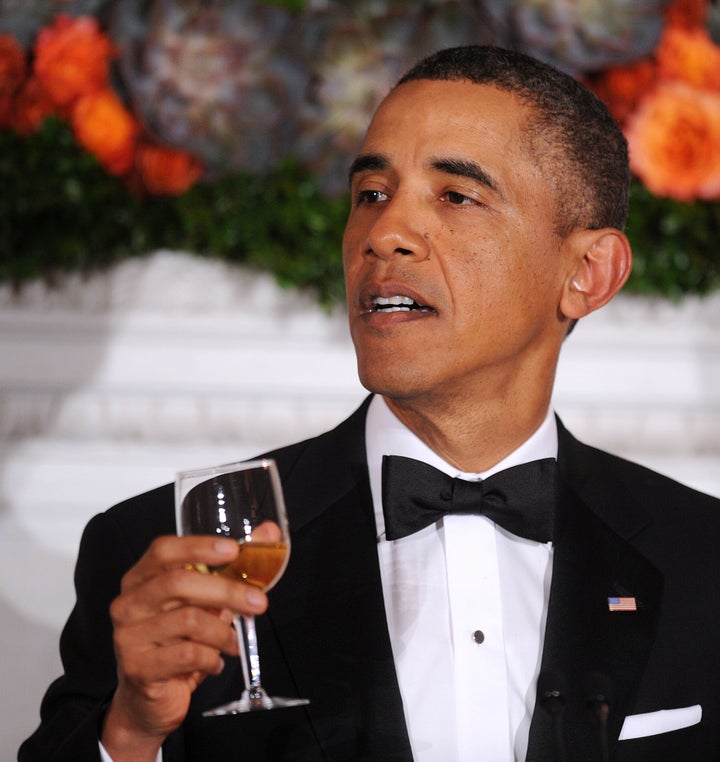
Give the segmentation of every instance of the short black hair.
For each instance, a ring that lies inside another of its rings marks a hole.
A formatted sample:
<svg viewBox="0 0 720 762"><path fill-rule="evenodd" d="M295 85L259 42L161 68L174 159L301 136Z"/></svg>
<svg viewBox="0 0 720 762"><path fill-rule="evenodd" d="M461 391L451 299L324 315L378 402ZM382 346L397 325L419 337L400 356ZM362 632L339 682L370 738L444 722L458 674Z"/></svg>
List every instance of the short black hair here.
<svg viewBox="0 0 720 762"><path fill-rule="evenodd" d="M621 130L604 104L574 77L522 53L494 46L463 46L439 51L418 62L400 79L396 86L415 80L463 80L492 86L515 95L527 104L534 115L527 123L527 135L534 153L547 169L556 189L556 231L563 237L576 229L624 228L627 218L630 177L627 143Z"/></svg>

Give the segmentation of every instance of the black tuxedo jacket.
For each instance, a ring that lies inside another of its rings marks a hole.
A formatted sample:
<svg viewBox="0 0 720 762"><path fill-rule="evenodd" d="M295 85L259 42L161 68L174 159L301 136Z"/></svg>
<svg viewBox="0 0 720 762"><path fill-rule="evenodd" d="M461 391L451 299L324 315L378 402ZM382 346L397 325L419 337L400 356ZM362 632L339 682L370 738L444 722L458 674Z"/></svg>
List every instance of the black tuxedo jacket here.
<svg viewBox="0 0 720 762"><path fill-rule="evenodd" d="M564 675L568 687L562 723L568 760L600 760L600 722L587 706L586 681L590 673L600 673L611 680L613 694L607 730L611 760L720 760L720 552L720 503L641 467L578 443L559 423L560 492L555 535L553 572L541 669ZM384 613L364 441L366 404L331 433L273 452L282 475L292 531L292 555L285 575L270 595L270 611L257 622L264 684L274 694L310 698L309 707L203 720L201 710L239 696L243 678L231 659L220 677L207 679L196 691L186 722L164 745L164 762L261 760L412 761ZM91 520L84 534L76 571L77 602L60 639L65 675L50 686L42 704L42 724L20 750L20 762L80 762L98 760L97 739L103 708L116 686L108 605L119 592L119 579L158 534L175 533L172 485L168 485L130 500ZM697 706L701 706L702 720L689 727L633 740L617 740L626 715ZM558 758L552 719L538 706L531 725L528 760L542 762ZM610 612L607 601L611 596L633 596L637 611Z"/></svg>

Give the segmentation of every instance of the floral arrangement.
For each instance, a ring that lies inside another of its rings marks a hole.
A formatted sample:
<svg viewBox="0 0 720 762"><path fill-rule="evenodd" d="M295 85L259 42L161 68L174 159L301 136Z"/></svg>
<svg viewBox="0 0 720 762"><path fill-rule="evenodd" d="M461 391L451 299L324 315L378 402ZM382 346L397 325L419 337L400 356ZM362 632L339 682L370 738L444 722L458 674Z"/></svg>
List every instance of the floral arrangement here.
<svg viewBox="0 0 720 762"><path fill-rule="evenodd" d="M606 101L627 134L634 176L628 232L637 261L629 287L636 291L675 297L685 293L704 293L720 285L720 48L713 38L719 24L715 7L705 0L583 0L569 5L565 0L354 0L342 3L331 0L63 0L0 0L0 279L17 283L67 270L85 270L157 248L180 248L272 271L282 283L312 287L326 304L343 298L339 244L347 208L345 172L375 105L413 60L439 47L472 43L497 43L529 52L576 75Z"/></svg>
<svg viewBox="0 0 720 762"><path fill-rule="evenodd" d="M33 49L31 63L17 40L9 35L0 35L0 64L3 70L3 86L0 92L0 126L26 136L35 133L45 119L53 116L68 122L79 146L88 151L109 174L124 178L129 187L157 195L182 193L198 180L203 171L200 162L189 153L161 145L144 133L138 120L117 95L110 82L110 60L117 54L114 45L94 17L73 18L62 14L39 32Z"/></svg>
<svg viewBox="0 0 720 762"><path fill-rule="evenodd" d="M634 280L637 290L675 294L681 291L705 291L719 286L720 260L717 244L720 234L720 48L709 34L709 4L695 0L682 0L671 3L665 13L666 24L653 51L625 66L611 67L590 77L588 83L607 104L624 129L629 145L631 168L635 177L628 233L637 253Z"/></svg>
<svg viewBox="0 0 720 762"><path fill-rule="evenodd" d="M720 200L720 48L712 40L706 27L706 15L703 3L684 3L671 6L667 13L667 23L652 54L624 67L611 68L595 77L591 85L606 102L624 128L629 143L632 170L651 193L687 202L703 199Z"/></svg>

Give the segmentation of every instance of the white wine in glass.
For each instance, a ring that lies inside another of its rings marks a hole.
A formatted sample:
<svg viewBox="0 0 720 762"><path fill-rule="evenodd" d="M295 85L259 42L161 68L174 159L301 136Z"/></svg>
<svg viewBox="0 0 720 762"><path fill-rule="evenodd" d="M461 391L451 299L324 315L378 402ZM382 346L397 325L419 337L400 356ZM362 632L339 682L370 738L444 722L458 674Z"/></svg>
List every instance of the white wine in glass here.
<svg viewBox="0 0 720 762"><path fill-rule="evenodd" d="M176 476L175 493L177 531L179 535L208 535L235 539L240 545L238 556L232 563L218 567L195 566L201 572L230 576L267 592L280 578L287 566L290 550L290 538L281 485L275 461L264 459L180 472ZM206 717L304 705L310 702L306 699L285 698L269 696L262 687L254 617L236 615L233 620L238 639L245 689L239 699L205 712Z"/></svg>

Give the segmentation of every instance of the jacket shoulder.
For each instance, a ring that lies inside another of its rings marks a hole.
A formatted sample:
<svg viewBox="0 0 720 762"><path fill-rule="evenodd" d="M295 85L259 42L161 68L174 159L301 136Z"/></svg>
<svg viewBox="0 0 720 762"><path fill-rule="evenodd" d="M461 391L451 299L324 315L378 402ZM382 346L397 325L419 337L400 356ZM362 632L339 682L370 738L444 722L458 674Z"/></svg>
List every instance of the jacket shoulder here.
<svg viewBox="0 0 720 762"><path fill-rule="evenodd" d="M676 500L714 510L720 514L720 498L710 495L639 463L581 442L564 430L560 452L566 456L566 467L562 470L583 481L589 481L603 479L616 480L642 503L662 504Z"/></svg>
<svg viewBox="0 0 720 762"><path fill-rule="evenodd" d="M326 489L328 470L332 470L334 480L343 465L350 465L354 470L364 464L364 423L369 397L356 411L332 430L246 459L251 460L271 458L277 462L280 475L286 491L292 496L300 486L306 495L316 495L318 491ZM163 534L175 534L174 484L169 483L129 498L113 506L92 521L106 521L125 537L128 544L139 549L138 557L146 549L154 538Z"/></svg>
<svg viewBox="0 0 720 762"><path fill-rule="evenodd" d="M569 434L561 425L559 429L559 467L561 479L577 497L599 517L667 569L676 564L683 567L689 564L707 569L720 567L716 538L720 532L720 499L700 491L645 466L580 442Z"/></svg>

